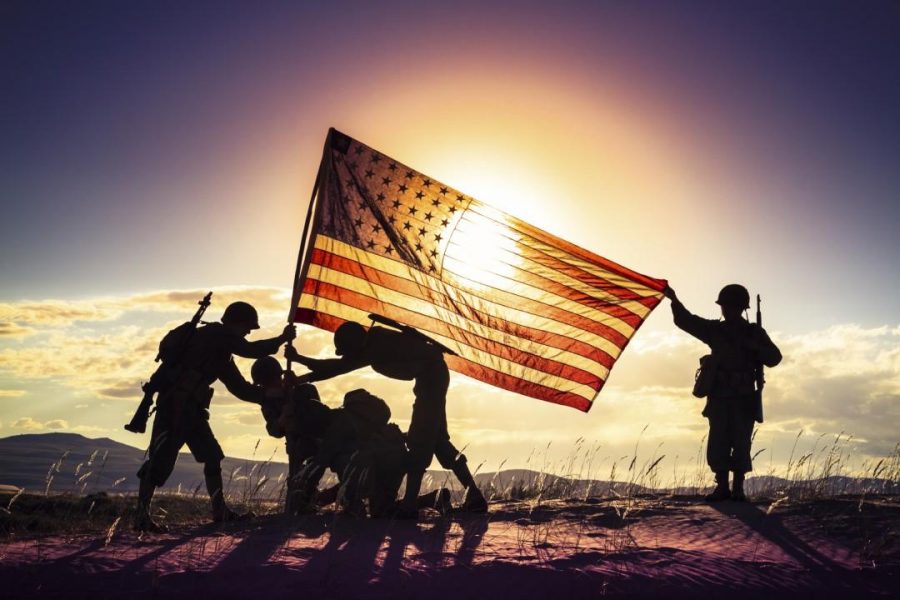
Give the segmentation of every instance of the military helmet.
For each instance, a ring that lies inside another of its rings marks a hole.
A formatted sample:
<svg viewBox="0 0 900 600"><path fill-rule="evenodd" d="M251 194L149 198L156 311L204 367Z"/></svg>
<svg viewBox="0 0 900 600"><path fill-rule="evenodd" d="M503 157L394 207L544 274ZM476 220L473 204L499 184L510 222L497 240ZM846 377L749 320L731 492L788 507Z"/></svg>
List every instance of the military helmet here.
<svg viewBox="0 0 900 600"><path fill-rule="evenodd" d="M233 323L242 323L251 325L251 329L259 329L257 310L251 304L241 301L237 301L228 305L223 314L221 321L226 324Z"/></svg>
<svg viewBox="0 0 900 600"><path fill-rule="evenodd" d="M335 350L337 355L341 356L350 353L361 348L365 340L366 330L362 325L356 322L348 321L339 326L335 332L334 337Z"/></svg>
<svg viewBox="0 0 900 600"><path fill-rule="evenodd" d="M367 421L374 423L386 424L390 421L391 413L390 409L385 401L364 389L355 389L345 394L343 404L344 408Z"/></svg>
<svg viewBox="0 0 900 600"><path fill-rule="evenodd" d="M750 296L748 290L743 286L739 284L730 284L725 286L720 291L716 303L720 305L729 306L737 306L742 309L748 309L750 305Z"/></svg>
<svg viewBox="0 0 900 600"><path fill-rule="evenodd" d="M277 359L271 356L267 356L258 359L254 362L251 368L251 377L254 383L258 385L265 385L275 380L280 377L283 371L281 365Z"/></svg>
<svg viewBox="0 0 900 600"><path fill-rule="evenodd" d="M298 385L295 389L295 398L297 398L315 401L321 403L321 399L317 388L311 384L306 383Z"/></svg>

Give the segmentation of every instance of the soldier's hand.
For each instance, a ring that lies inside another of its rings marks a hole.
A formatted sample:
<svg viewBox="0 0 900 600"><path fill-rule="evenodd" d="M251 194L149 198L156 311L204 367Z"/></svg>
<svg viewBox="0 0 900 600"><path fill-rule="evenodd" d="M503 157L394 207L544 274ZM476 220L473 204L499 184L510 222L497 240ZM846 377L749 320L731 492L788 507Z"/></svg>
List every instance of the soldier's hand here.
<svg viewBox="0 0 900 600"><path fill-rule="evenodd" d="M675 290L669 286L665 286L667 287L663 290L663 293L669 300L674 301L678 300Z"/></svg>
<svg viewBox="0 0 900 600"><path fill-rule="evenodd" d="M287 345L284 352L285 357L288 361L295 362L300 362L300 358L301 358L299 354L293 346Z"/></svg>
<svg viewBox="0 0 900 600"><path fill-rule="evenodd" d="M310 383L313 374L312 372L301 375L296 378L297 385L301 384Z"/></svg>
<svg viewBox="0 0 900 600"><path fill-rule="evenodd" d="M293 341L296 337L296 326L292 324L285 325L285 327L281 336L284 340L288 342Z"/></svg>

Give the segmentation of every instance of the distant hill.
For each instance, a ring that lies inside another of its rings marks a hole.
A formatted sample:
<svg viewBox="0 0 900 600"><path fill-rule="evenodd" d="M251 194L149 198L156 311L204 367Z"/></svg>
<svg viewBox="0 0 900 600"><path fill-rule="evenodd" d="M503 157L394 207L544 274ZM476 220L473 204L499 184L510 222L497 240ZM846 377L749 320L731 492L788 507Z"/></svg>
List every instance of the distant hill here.
<svg viewBox="0 0 900 600"><path fill-rule="evenodd" d="M19 434L0 439L0 485L12 485L34 492L42 492L49 487L51 492L75 491L86 493L105 491L136 492L138 482L136 473L144 459L144 450L105 438L90 438L70 433ZM486 490L493 486L496 495L522 497L526 491L541 489L547 497L621 494L626 495L648 493L655 490L625 482L573 479L522 469L512 469L494 473L483 473L476 476L478 485ZM262 477L267 479L258 496L277 496L281 491L281 482L288 472L286 463L226 458L222 464L228 493L240 493L258 485ZM843 477L831 477L826 479L795 483L800 489L816 490L828 494L852 494L865 492L900 493L897 484L886 480ZM204 494L202 468L189 454L183 452L165 489L191 492L198 488ZM747 489L750 494L773 490L788 484L784 479L768 476L748 478ZM458 492L458 485L452 474L446 471L429 471L423 483L423 491L445 485ZM671 491L681 494L695 494L696 488L679 488Z"/></svg>

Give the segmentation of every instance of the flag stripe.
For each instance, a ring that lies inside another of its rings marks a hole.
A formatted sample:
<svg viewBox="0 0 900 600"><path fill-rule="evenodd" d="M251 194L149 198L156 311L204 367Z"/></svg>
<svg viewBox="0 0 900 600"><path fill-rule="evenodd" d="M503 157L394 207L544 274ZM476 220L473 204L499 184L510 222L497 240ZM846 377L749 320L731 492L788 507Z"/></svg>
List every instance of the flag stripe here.
<svg viewBox="0 0 900 600"><path fill-rule="evenodd" d="M509 307L493 306L487 301L480 302L468 294L457 290L446 290L455 292L453 300L444 293L429 293L429 300L442 309L455 311L461 317L469 321L495 330L499 333L513 335L527 342L534 342L578 355L608 368L615 362L612 356L578 339L514 322ZM421 287L413 282L331 253L316 248L310 260L313 266L334 271L358 278L359 289L365 289L373 284L402 293L421 302ZM538 324L537 315L525 314L520 319ZM321 273L316 273L315 278L336 283ZM473 307L477 304L482 309L494 308L491 313ZM548 323L552 326L562 327L564 323Z"/></svg>
<svg viewBox="0 0 900 600"><path fill-rule="evenodd" d="M599 375L563 362L534 353L521 350L506 344L478 335L475 331L484 332L483 328L468 329L456 326L418 311L411 307L397 304L384 289L378 290L373 297L317 277L317 273L311 268L303 289L305 293L367 311L388 316L415 327L431 335L448 340L447 345L463 355L472 355L469 349L484 352L524 367L550 374L596 389L609 370L591 362L594 367L602 371ZM413 302L419 310L427 310L427 303Z"/></svg>
<svg viewBox="0 0 900 600"><path fill-rule="evenodd" d="M490 381L491 385L553 403L572 407L582 411L587 411L590 407L591 401L579 395L554 389L547 386L523 380L509 374L500 372L459 357L446 356L446 362L451 369L459 373L464 374L481 381ZM297 309L296 322L304 323L333 332L348 319L306 309Z"/></svg>
<svg viewBox="0 0 900 600"><path fill-rule="evenodd" d="M362 250L320 234L315 241L315 248L332 253L401 278L411 280L419 287L418 295L428 298L449 290L470 295L468 300L473 298L477 307L490 311L491 305L496 305L500 311L496 315L502 318L514 318L505 314L504 309L511 309L523 312L526 322L537 320L531 326L542 331L570 330L584 342L594 345L614 359L619 355L621 347L615 343L622 340L622 335L602 320L609 319L605 313L598 311L539 290L531 286L511 280L503 280L505 288L499 289L454 273L444 272L442 281L410 268L405 263ZM552 304L541 300L553 300ZM460 300L452 297L453 302Z"/></svg>
<svg viewBox="0 0 900 600"><path fill-rule="evenodd" d="M507 320L545 334L554 331L571 332L570 336L562 339L573 339L589 345L596 351L586 356L609 368L622 349L606 336L611 328L603 324L565 309L578 309L580 305L562 302L563 306L550 305L505 291L485 288L481 294L475 292L481 285L467 279L452 284L450 275L446 275L443 282L417 271L409 269L404 263L363 251L324 236L318 236L312 261L352 274L356 274L330 258L325 262L326 255L315 252L321 252L360 264L366 274L363 278L369 280L368 274L374 277L395 277L396 279L384 279L384 284L415 296L446 301L452 307L474 307L494 317ZM601 313L582 308L583 312L603 317ZM408 281L409 285L403 288L397 279Z"/></svg>
<svg viewBox="0 0 900 600"><path fill-rule="evenodd" d="M596 300L600 300L612 305L633 307L630 312L640 319L648 315L647 302L656 298L637 294L633 288L620 284L614 284L610 280L615 274L597 269L589 271L584 268L584 264L575 257L557 248L553 248L530 236L514 237L503 231L504 225L492 220L488 229L481 220L488 218L479 214L473 202L473 207L466 212L454 231L452 241L456 241L457 236L466 235L481 235L489 231L494 239L502 239L501 248L512 257L514 263L521 263L523 258L568 276L568 280L559 281L571 285L570 279L584 285L575 288ZM465 241L459 240L460 246L466 247Z"/></svg>
<svg viewBox="0 0 900 600"><path fill-rule="evenodd" d="M631 290L640 295L653 297L665 289L666 282L648 277L584 249L578 246L522 221L508 216L496 209L480 202L473 202L469 208L500 222L509 222L509 228L524 236L528 236L540 243L544 247L553 250L566 252L577 260L579 266L608 279L618 286ZM645 294L640 294L640 290L636 289L635 284L645 287Z"/></svg>
<svg viewBox="0 0 900 600"><path fill-rule="evenodd" d="M431 337L449 347L457 347L464 351L466 359L486 367L509 374L519 379L577 395L590 401L596 394L596 390L588 386L520 364L514 363L508 360L471 347L463 347L456 341L438 334L431 332ZM350 302L353 298L346 296L339 300L333 300L308 293L301 296L300 308L331 315L339 318L365 323L369 313L375 311L384 311L380 314L393 318L395 313L382 303L367 297L360 298L362 306L358 306Z"/></svg>

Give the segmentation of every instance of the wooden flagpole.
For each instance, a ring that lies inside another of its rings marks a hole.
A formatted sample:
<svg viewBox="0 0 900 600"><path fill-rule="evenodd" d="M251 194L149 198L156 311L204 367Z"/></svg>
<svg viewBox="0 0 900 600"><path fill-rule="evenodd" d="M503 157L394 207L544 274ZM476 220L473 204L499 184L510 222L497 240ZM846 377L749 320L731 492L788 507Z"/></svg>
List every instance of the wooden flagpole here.
<svg viewBox="0 0 900 600"><path fill-rule="evenodd" d="M303 229L293 283L292 298L288 318L288 324L293 325L295 321L296 312L302 287L302 281L305 277L308 270L309 257L312 248L309 240L310 227L314 222L313 218L318 206L317 197L331 143L333 128L329 128L326 138L320 163L312 191ZM287 361L287 370L291 372L291 360Z"/></svg>

